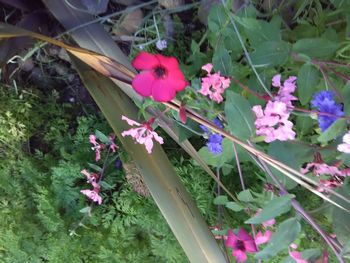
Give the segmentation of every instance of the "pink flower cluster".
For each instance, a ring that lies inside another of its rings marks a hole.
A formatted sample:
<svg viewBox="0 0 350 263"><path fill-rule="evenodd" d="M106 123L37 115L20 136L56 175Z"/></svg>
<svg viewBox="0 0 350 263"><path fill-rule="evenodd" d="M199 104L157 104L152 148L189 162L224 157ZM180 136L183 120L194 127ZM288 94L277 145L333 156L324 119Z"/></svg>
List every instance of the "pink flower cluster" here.
<svg viewBox="0 0 350 263"><path fill-rule="evenodd" d="M121 136L125 137L126 136L130 136L135 139L136 142L140 144L144 144L148 153L152 153L153 143L153 137L158 143L162 144L164 143L163 138L158 135L152 128L151 126L154 121L154 119L153 118L146 122L142 124L139 123L128 118L124 116L122 116L122 120L125 120L129 125L133 126L137 126L139 128L132 128L126 131L122 132Z"/></svg>
<svg viewBox="0 0 350 263"><path fill-rule="evenodd" d="M100 190L100 185L96 182L99 176L96 174L91 174L86 170L85 169L80 172L85 175L87 179L87 182L91 184L93 187L93 189L91 190L87 189L79 191L86 196L91 200L94 202L98 203L100 205L102 202L102 198L99 194Z"/></svg>
<svg viewBox="0 0 350 263"><path fill-rule="evenodd" d="M294 140L296 133L292 130L293 124L292 122L288 120L292 109L293 108L292 101L298 99L292 95L296 88L295 82L297 78L293 76L289 77L281 86L281 75L275 75L272 80L272 85L279 88L278 94L275 96L274 101L268 101L264 110L262 108L260 105L255 105L252 109L256 116L255 127L256 125L256 134L260 136L265 136L264 141L268 143L277 140L283 141L290 140Z"/></svg>
<svg viewBox="0 0 350 263"><path fill-rule="evenodd" d="M212 74L211 73L213 66L210 62L201 68L207 72L207 76L201 79L201 88L198 92L205 96L209 96L210 99L218 103L222 102L223 100L222 94L223 94L225 90L229 87L230 83L230 79L224 77L220 75L220 72Z"/></svg>
<svg viewBox="0 0 350 263"><path fill-rule="evenodd" d="M343 141L343 143L338 145L337 150L341 152L348 153L350 153L350 132L349 132L345 134L342 139Z"/></svg>

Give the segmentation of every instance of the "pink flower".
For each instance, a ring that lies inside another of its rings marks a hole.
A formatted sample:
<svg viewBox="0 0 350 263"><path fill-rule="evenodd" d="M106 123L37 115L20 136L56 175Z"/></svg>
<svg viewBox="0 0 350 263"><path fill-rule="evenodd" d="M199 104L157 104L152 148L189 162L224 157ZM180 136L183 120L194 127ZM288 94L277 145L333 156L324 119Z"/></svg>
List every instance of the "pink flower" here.
<svg viewBox="0 0 350 263"><path fill-rule="evenodd" d="M269 241L272 235L272 232L268 230L266 231L264 232L266 233L263 233L260 231L256 234L255 239L255 244L258 245L266 243Z"/></svg>
<svg viewBox="0 0 350 263"><path fill-rule="evenodd" d="M95 152L96 157L95 158L96 161L99 161L101 157L100 152L103 146L99 144L96 140L96 136L94 135L90 135L89 138L90 143L94 145L94 147L92 147L92 150L96 151Z"/></svg>
<svg viewBox="0 0 350 263"><path fill-rule="evenodd" d="M348 153L350 153L350 132L349 132L345 134L342 139L343 141L343 143L338 145L337 150L341 152Z"/></svg>
<svg viewBox="0 0 350 263"><path fill-rule="evenodd" d="M235 258L236 258L237 262L245 262L247 259L247 253L253 253L257 252L257 248L255 243L251 236L242 228L240 228L237 236L234 234L232 230L228 230L228 237L226 241L226 246L231 248L233 249L232 254Z"/></svg>
<svg viewBox="0 0 350 263"><path fill-rule="evenodd" d="M296 90L296 83L297 77L293 76L291 76L286 80L284 82L282 86L281 83L281 75L279 74L274 76L272 80L272 84L274 87L278 87L279 89L277 96L274 97L275 101L279 101L285 103L289 109L293 108L292 101L297 100L299 99L291 94Z"/></svg>
<svg viewBox="0 0 350 263"><path fill-rule="evenodd" d="M114 134L109 136L110 144L109 146L113 153L115 153L117 151L118 147L114 142L115 138L115 135Z"/></svg>
<svg viewBox="0 0 350 263"><path fill-rule="evenodd" d="M294 259L296 263L308 263L307 261L303 259L301 253L297 251L292 251L290 248L295 249L297 249L297 245L292 243L288 249L289 253L290 256Z"/></svg>
<svg viewBox="0 0 350 263"><path fill-rule="evenodd" d="M175 97L176 93L185 89L187 82L186 82L183 74L179 68L178 62L176 58L163 56L158 54L154 55L143 51L141 51L132 62L132 65L139 70L143 70L132 80L132 86L137 93L144 97L148 97L152 96L155 101L162 102L166 102L171 100Z"/></svg>
<svg viewBox="0 0 350 263"><path fill-rule="evenodd" d="M95 173L91 174L85 169L81 171L82 174L86 176L88 184L89 183L91 183L96 181L97 180L99 176L96 174Z"/></svg>
<svg viewBox="0 0 350 263"><path fill-rule="evenodd" d="M126 136L130 136L134 138L138 144L144 144L148 153L152 153L153 143L153 137L158 143L162 144L164 143L163 138L158 135L152 128L151 125L154 121L153 117L149 121L142 124L139 123L128 118L124 116L122 116L122 120L126 120L129 125L134 126L138 126L138 128L133 128L123 132L121 135L124 137Z"/></svg>
<svg viewBox="0 0 350 263"><path fill-rule="evenodd" d="M220 72L212 74L210 73L213 67L212 63L208 63L201 68L207 72L207 77L205 77L201 79L202 81L201 88L199 91L202 95L207 96L211 99L218 103L222 102L223 100L222 94L223 94L225 90L229 87L230 83L230 79L224 77L220 75Z"/></svg>
<svg viewBox="0 0 350 263"><path fill-rule="evenodd" d="M258 135L265 136L265 142L271 142L277 140L283 141L290 140L294 140L296 134L292 129L293 123L288 120L290 114L285 103L277 101L273 102L269 100L264 111L260 105L255 105L252 109L256 116L255 127L256 125L256 134Z"/></svg>
<svg viewBox="0 0 350 263"><path fill-rule="evenodd" d="M95 183L96 182L91 182L94 188L92 189L94 190L89 190L87 189L79 191L86 196L91 200L99 204L99 206L102 202L102 198L99 194L100 188L99 184Z"/></svg>
<svg viewBox="0 0 350 263"><path fill-rule="evenodd" d="M317 190L320 192L328 191L324 188L336 188L342 185L342 182L340 182L334 179L329 179L331 180L320 180Z"/></svg>
<svg viewBox="0 0 350 263"><path fill-rule="evenodd" d="M310 162L312 163L308 163L305 168L302 168L301 167L300 172L304 174L308 173L312 171L313 174L317 176L324 175L336 176L336 175L340 176L344 176L341 170L337 169L339 168L335 166L330 166L324 163Z"/></svg>

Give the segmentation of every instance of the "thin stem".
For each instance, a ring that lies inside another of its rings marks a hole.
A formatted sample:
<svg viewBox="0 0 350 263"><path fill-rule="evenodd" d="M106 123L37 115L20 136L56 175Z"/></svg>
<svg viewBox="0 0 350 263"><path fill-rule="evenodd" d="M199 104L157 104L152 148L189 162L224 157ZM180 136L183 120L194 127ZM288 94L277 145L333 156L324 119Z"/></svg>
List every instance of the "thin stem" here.
<svg viewBox="0 0 350 263"><path fill-rule="evenodd" d="M225 8L225 10L227 14L229 17L231 23L238 38L244 52L246 58L253 71L257 78L259 82L265 91L271 98L273 97L271 93L267 88L260 77L260 76L256 70L256 69L251 60L248 50L247 50L237 27L231 13L226 6L224 2L224 0L222 0L222 3Z"/></svg>
<svg viewBox="0 0 350 263"><path fill-rule="evenodd" d="M340 254L338 252L334 245L330 240L329 236L324 231L314 220L302 207L299 203L294 197L291 202L294 209L317 231L333 251L337 258L338 258L339 262L344 263L344 261ZM265 171L284 194L288 194L287 190L284 187L281 183L268 167L265 162L258 157L257 156L258 160L255 160L259 162L263 165Z"/></svg>

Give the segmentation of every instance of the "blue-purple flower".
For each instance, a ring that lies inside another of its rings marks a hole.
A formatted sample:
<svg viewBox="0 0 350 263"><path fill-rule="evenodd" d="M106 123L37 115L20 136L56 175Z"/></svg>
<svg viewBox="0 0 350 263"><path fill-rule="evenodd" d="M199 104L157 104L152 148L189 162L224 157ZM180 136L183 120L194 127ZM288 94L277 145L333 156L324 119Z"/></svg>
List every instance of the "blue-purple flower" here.
<svg viewBox="0 0 350 263"><path fill-rule="evenodd" d="M311 103L312 107L317 109L318 111L334 115L335 116L320 115L318 116L318 120L319 126L322 132L323 132L328 128L340 117L344 115L344 113L341 105L336 103L334 99L334 92L330 91L320 91L314 95L312 100Z"/></svg>
<svg viewBox="0 0 350 263"><path fill-rule="evenodd" d="M214 155L218 155L222 153L222 146L223 136L219 134L214 133L207 127L203 125L200 125L200 127L203 131L208 139L208 140L206 144L210 152L214 154ZM213 122L217 127L222 128L224 127L218 118L214 118Z"/></svg>

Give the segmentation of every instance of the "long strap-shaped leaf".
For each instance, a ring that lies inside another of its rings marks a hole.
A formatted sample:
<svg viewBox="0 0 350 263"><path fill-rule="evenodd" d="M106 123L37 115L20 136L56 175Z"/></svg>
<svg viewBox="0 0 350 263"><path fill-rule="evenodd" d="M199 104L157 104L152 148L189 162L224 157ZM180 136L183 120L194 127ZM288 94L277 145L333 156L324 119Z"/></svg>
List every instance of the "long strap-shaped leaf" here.
<svg viewBox="0 0 350 263"><path fill-rule="evenodd" d="M137 108L129 98L115 86L112 80L96 72L77 59L72 57L72 59L85 85L103 113L127 151L136 162L144 179L146 184L159 208L169 224L191 262L225 262L224 256L218 245L209 230L198 209L193 202L175 172L165 153L159 145L155 144L151 155L147 153L143 145L135 144L132 139L120 137L121 132L129 128L127 124L121 120L121 114L136 119L137 117Z"/></svg>

